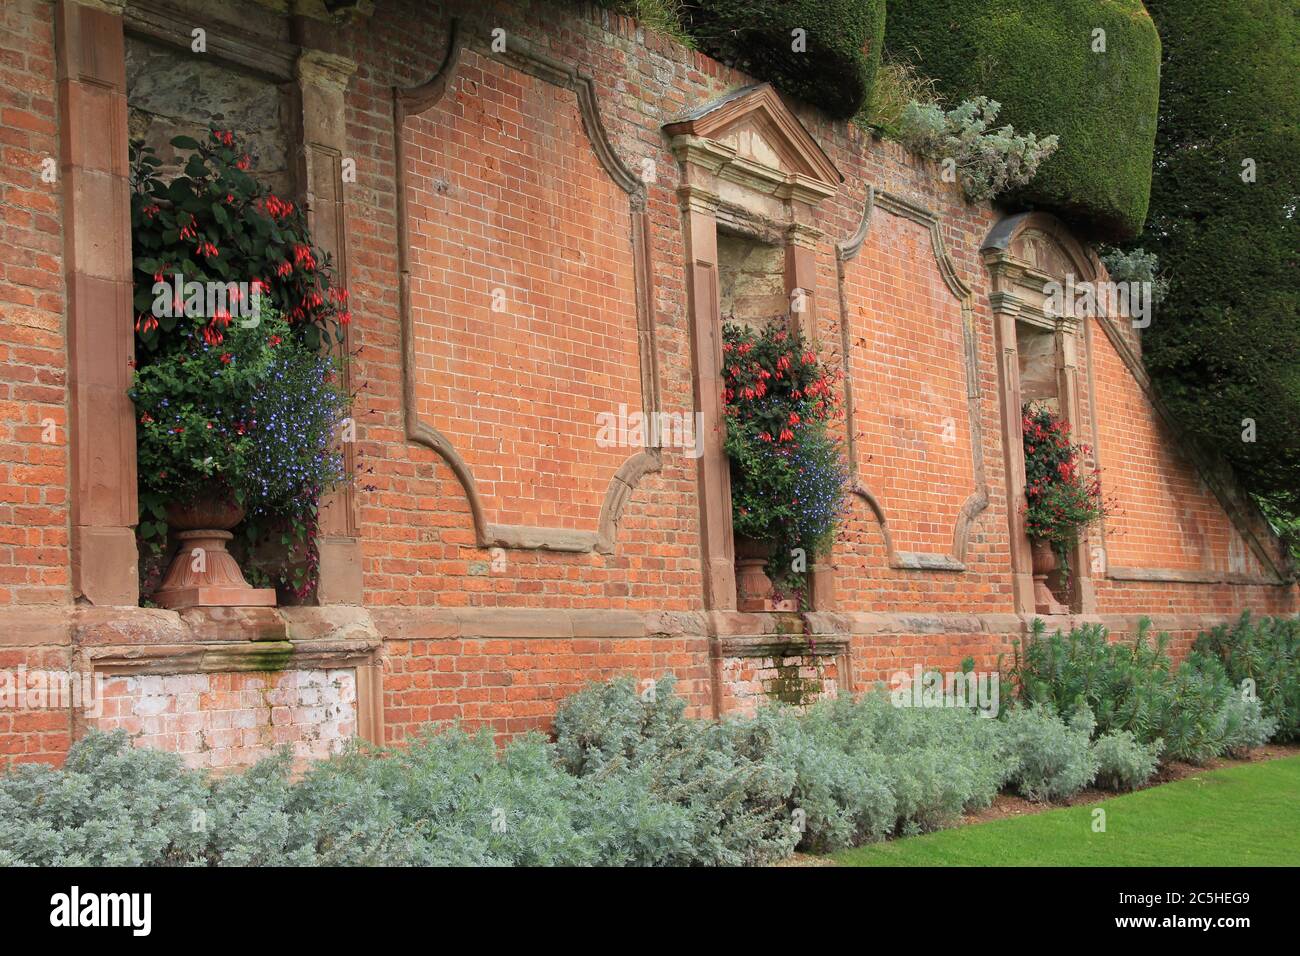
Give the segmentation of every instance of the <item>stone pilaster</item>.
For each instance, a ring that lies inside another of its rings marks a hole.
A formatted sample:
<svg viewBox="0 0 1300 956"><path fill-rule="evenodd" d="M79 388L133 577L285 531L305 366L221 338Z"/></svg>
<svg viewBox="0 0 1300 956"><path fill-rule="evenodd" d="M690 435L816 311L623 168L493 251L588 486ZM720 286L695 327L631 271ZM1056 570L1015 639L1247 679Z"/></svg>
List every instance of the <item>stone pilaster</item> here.
<svg viewBox="0 0 1300 956"><path fill-rule="evenodd" d="M63 199L71 445L72 580L74 596L95 605L134 605L138 603L138 555L133 527L137 521L136 449L133 406L127 395L134 352L125 52L122 3L60 1L55 8L60 132L60 168Z"/></svg>
<svg viewBox="0 0 1300 956"><path fill-rule="evenodd" d="M315 244L332 256L338 285L346 286L348 273L344 168L346 156L345 90L357 64L348 58L326 50L304 48L295 67L298 105L297 179ZM317 600L319 604L361 604L363 599L360 546L354 489L349 485L321 500L318 543L320 558ZM355 473L356 449L354 441L345 441L342 448L347 472ZM353 330L346 326L343 342L335 346L338 355L345 360L353 348ZM345 364L345 382L350 389L353 379ZM320 30L302 30L312 36L320 36Z"/></svg>

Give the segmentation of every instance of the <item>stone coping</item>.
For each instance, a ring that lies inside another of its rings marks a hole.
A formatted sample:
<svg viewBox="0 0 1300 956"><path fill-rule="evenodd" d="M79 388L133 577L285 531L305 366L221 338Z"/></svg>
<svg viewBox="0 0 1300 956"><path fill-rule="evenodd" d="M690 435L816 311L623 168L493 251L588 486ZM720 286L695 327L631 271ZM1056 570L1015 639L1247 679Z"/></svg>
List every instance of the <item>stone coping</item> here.
<svg viewBox="0 0 1300 956"><path fill-rule="evenodd" d="M0 647L74 646L82 649L144 647L206 647L275 642L301 656L331 643L338 651L377 648L387 641L485 639L615 640L650 639L715 639L721 641L797 642L806 639L834 643L853 637L930 634L1013 635L1029 633L1034 617L1005 613L844 612L772 613L496 608L305 607L188 609L180 612L145 608L46 605L0 609ZM1193 613L1118 613L1041 616L1049 633L1089 623L1104 624L1112 630L1130 633L1143 616L1151 618L1153 632L1199 630L1235 620L1239 612Z"/></svg>

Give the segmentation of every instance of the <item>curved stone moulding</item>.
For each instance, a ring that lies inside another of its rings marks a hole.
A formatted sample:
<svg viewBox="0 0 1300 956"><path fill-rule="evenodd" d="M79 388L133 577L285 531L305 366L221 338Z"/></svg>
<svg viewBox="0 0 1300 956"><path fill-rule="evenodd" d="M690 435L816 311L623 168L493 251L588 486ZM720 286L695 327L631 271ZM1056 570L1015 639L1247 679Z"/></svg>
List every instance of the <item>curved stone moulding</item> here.
<svg viewBox="0 0 1300 956"><path fill-rule="evenodd" d="M891 193L869 187L862 218L854 235L836 247L841 323L841 346L845 364L846 406L849 458L854 494L863 500L874 514L882 533L890 566L899 570L960 572L966 570L966 551L971 525L988 506L989 498L984 462L980 399L978 351L974 326L974 290L960 275L944 243L938 216L927 208ZM963 502L953 531L951 548L947 554L903 551L897 550L884 508L875 492L857 477L853 435L852 346L847 319L849 313L845 285L846 264L857 256L869 233L873 213L877 208L921 225L928 230L932 252L944 284L960 304L973 472L976 488Z"/></svg>
<svg viewBox="0 0 1300 956"><path fill-rule="evenodd" d="M630 456L615 473L606 488L595 531L493 523L489 519L472 469L447 435L419 416L416 391L416 344L410 292L410 214L403 129L407 118L425 113L442 99L456 74L466 47L574 94L588 141L603 169L628 198L631 221L631 250L636 292L637 337L643 409L647 416L659 414L660 406L646 204L646 185L615 151L600 119L593 80L573 67L547 55L512 34L507 35L504 51L495 52L479 39L466 35L458 19L451 19L444 61L429 80L413 88L393 88L399 246L399 287L403 341L403 397L406 438L433 451L448 465L463 489L469 504L478 547L488 548L538 549L571 552L613 553L622 512L643 475L660 470L662 459L660 449L648 446Z"/></svg>

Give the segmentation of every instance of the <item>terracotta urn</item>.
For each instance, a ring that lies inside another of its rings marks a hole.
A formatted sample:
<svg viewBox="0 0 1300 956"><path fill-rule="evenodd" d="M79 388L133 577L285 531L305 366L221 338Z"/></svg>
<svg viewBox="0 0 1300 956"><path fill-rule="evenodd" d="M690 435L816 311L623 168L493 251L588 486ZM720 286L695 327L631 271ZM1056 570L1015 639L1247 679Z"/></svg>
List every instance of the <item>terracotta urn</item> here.
<svg viewBox="0 0 1300 956"><path fill-rule="evenodd" d="M1035 607L1036 613L1056 615L1069 613L1068 608L1059 602L1048 585L1048 577L1059 568L1058 558L1050 540L1043 538L1032 538L1031 543L1032 572Z"/></svg>
<svg viewBox="0 0 1300 956"><path fill-rule="evenodd" d="M773 585L765 570L765 566L773 551L773 543L737 535L735 542L737 598L739 610L748 612L771 611L796 611L796 602L792 600L776 600Z"/></svg>
<svg viewBox="0 0 1300 956"><path fill-rule="evenodd" d="M192 607L221 607L276 606L276 594L273 588L256 589L249 585L233 556L227 551L227 544L233 537L231 531L244 517L244 509L224 496L214 496L206 500L167 506L167 520L180 542L180 547L153 598L157 606L177 610Z"/></svg>

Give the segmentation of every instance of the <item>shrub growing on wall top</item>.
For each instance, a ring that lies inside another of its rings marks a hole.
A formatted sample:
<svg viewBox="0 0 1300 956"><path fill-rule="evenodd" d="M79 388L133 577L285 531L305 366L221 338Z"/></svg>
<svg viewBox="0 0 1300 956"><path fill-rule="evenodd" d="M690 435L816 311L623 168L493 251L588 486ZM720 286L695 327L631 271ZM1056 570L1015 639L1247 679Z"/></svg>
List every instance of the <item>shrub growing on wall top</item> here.
<svg viewBox="0 0 1300 956"><path fill-rule="evenodd" d="M681 13L686 30L703 51L758 78L768 80L791 95L818 106L837 119L851 117L861 109L870 94L879 62L885 19L885 0L682 0Z"/></svg>
<svg viewBox="0 0 1300 956"><path fill-rule="evenodd" d="M1133 236L1142 229L1148 205L1159 90L1160 53L1156 29L1140 0L893 0L888 7L887 42L890 55L908 60L937 81L939 92L951 104L983 94L1003 104L1001 120L1020 130L1059 135L1060 146L1031 183L1010 197L1014 200L1050 209L1098 236L1116 238Z"/></svg>

